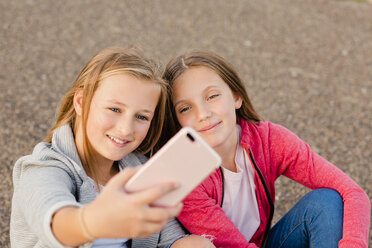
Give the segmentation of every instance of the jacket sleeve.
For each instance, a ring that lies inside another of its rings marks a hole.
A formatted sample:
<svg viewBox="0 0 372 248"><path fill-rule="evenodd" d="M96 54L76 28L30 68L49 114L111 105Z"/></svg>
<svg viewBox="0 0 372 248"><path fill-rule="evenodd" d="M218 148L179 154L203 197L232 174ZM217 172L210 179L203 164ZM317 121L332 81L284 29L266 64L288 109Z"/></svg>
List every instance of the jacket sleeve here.
<svg viewBox="0 0 372 248"><path fill-rule="evenodd" d="M184 201L184 206L182 211L178 218L187 230L193 234L200 235L210 239L217 248L222 247L256 248L256 244L248 243L244 237L235 226L231 220L227 217L222 209L217 202L206 190L207 186L212 189L213 185L209 177L191 193Z"/></svg>
<svg viewBox="0 0 372 248"><path fill-rule="evenodd" d="M29 231L37 235L38 239L43 243L51 247L64 247L54 236L51 229L51 221L54 214L58 209L67 206L80 206L72 193L74 191L73 184L68 174L63 170L55 166L46 166L36 165L41 162L36 162L23 167L22 173L18 173L19 177L14 179L14 192L12 206L12 224L11 228L12 232L11 239L23 239L27 241L27 235L23 233L18 233L18 229L25 229L25 226L29 228Z"/></svg>
<svg viewBox="0 0 372 248"><path fill-rule="evenodd" d="M180 238L185 235L185 231L182 228L177 220L173 218L174 219L170 219L167 224L164 228L160 233L159 237L159 241L157 245L158 248L162 248L167 246L167 245L171 244Z"/></svg>
<svg viewBox="0 0 372 248"><path fill-rule="evenodd" d="M312 189L325 188L335 189L343 198L344 210L343 237L339 243L339 247L368 247L368 239L370 216L370 202L367 195L353 180L334 165L312 151L308 145L294 134L285 128L271 123L269 138L269 145L271 164L271 170L277 177L282 174Z"/></svg>

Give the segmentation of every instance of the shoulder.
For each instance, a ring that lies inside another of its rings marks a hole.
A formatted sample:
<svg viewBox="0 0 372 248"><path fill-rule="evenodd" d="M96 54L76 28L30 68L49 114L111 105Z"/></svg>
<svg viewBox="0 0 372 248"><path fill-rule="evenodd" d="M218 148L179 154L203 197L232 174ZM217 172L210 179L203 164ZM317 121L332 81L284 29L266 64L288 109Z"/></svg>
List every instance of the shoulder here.
<svg viewBox="0 0 372 248"><path fill-rule="evenodd" d="M239 124L245 132L250 132L254 134L257 134L255 133L262 135L269 134L272 132L277 132L282 133L280 132L285 132L289 131L288 129L278 124L268 121L261 121L258 123L251 123L247 121L243 120L242 119Z"/></svg>
<svg viewBox="0 0 372 248"><path fill-rule="evenodd" d="M240 123L242 127L242 131L241 144L250 147L256 159L260 159L261 155L263 161L268 161L268 157L275 158L282 158L283 156L287 156L294 153L294 152L303 151L307 149L306 143L299 138L292 132L286 128L282 126L268 121L264 121L257 124L248 123L244 121Z"/></svg>
<svg viewBox="0 0 372 248"><path fill-rule="evenodd" d="M33 178L36 180L43 178L47 178L51 177L60 180L64 178L70 182L80 180L81 173L84 173L82 167L76 163L66 155L59 152L54 149L50 143L42 142L36 145L32 153L28 155L22 157L17 160L14 166L13 171L13 181L15 188L22 178Z"/></svg>
<svg viewBox="0 0 372 248"><path fill-rule="evenodd" d="M244 120L239 123L242 128L242 140L246 143L253 143L258 140L267 141L279 139L292 138L296 135L286 128L285 127L278 124L273 123L269 121L262 121L256 124L248 122Z"/></svg>
<svg viewBox="0 0 372 248"><path fill-rule="evenodd" d="M286 130L285 128L277 124L267 121L262 121L258 123L251 123L247 121L243 120L238 124L241 126L242 132L241 141L242 143L247 144L251 147L255 144L263 142L268 142L272 137L282 133Z"/></svg>
<svg viewBox="0 0 372 248"><path fill-rule="evenodd" d="M222 185L222 176L220 168L219 168L214 171L214 172L210 174L210 176L206 178L202 184L206 186L211 186L215 187L217 185Z"/></svg>
<svg viewBox="0 0 372 248"><path fill-rule="evenodd" d="M206 197L218 200L220 200L222 196L222 186L223 188L222 175L220 169L217 169L211 174L191 193L189 198L194 198L201 199Z"/></svg>
<svg viewBox="0 0 372 248"><path fill-rule="evenodd" d="M34 148L32 153L31 154L20 157L16 162L15 167L21 166L24 167L31 166L33 165L41 167L44 165L51 165L60 164L63 168L63 163L66 158L64 155L58 152L54 149L53 148L51 144L46 142L39 142Z"/></svg>

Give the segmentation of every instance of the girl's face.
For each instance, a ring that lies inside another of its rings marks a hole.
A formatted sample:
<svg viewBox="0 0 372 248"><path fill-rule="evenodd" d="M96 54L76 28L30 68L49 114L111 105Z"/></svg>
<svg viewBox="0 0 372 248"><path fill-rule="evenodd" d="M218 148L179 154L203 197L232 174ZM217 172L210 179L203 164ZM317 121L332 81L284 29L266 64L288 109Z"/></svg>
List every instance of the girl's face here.
<svg viewBox="0 0 372 248"><path fill-rule="evenodd" d="M236 117L235 110L240 108L242 101L240 97L234 96L228 85L210 68L202 66L196 66L188 69L174 81L172 100L174 105L177 118L182 127L189 126L194 128L206 140L209 145L218 150L224 147L228 148L237 143Z"/></svg>
<svg viewBox="0 0 372 248"><path fill-rule="evenodd" d="M110 162L119 160L137 148L142 142L146 136L150 126L160 95L160 87L155 83L123 73L110 76L104 79L94 94L91 104L87 124L87 136L94 149L98 154L99 161L105 161Z"/></svg>

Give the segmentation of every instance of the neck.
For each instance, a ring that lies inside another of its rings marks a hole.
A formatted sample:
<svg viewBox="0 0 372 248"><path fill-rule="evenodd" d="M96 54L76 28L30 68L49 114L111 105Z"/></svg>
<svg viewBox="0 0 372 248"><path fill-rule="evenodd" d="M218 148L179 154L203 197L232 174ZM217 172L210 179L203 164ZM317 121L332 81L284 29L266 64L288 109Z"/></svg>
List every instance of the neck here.
<svg viewBox="0 0 372 248"><path fill-rule="evenodd" d="M235 162L235 158L236 148L235 146L234 149L230 149L232 150L225 153L227 154L223 154L219 153L222 159L222 167L229 170L233 172L237 172L237 167Z"/></svg>
<svg viewBox="0 0 372 248"><path fill-rule="evenodd" d="M230 139L223 143L218 147L213 147L220 156L222 160L222 167L231 171L236 172L237 172L237 167L235 162L235 158L238 141L238 136L236 128L235 128Z"/></svg>
<svg viewBox="0 0 372 248"><path fill-rule="evenodd" d="M83 167L87 175L95 180L97 180L99 184L104 186L119 170L118 165L114 161L108 160L98 155L94 156L94 159L90 158L88 161L84 161L84 148L84 144L82 130L79 126L75 128L75 142L79 157L83 164ZM92 151L93 155L96 151ZM89 163L89 167L87 164L85 163Z"/></svg>
<svg viewBox="0 0 372 248"><path fill-rule="evenodd" d="M105 186L109 180L119 172L119 167L117 162L113 162L107 166L102 166L102 164L101 164L98 166L96 168L97 179L99 184Z"/></svg>

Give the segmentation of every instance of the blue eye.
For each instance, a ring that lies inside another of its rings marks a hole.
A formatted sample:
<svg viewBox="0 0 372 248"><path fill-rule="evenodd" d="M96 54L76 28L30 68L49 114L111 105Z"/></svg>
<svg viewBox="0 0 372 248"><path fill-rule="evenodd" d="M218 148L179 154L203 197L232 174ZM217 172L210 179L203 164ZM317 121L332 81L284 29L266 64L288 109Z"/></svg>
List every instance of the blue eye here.
<svg viewBox="0 0 372 248"><path fill-rule="evenodd" d="M219 96L221 94L214 94L210 96L209 95L208 100L213 99Z"/></svg>
<svg viewBox="0 0 372 248"><path fill-rule="evenodd" d="M136 118L141 120L145 120L145 121L149 120L149 118L145 116L141 115L137 115Z"/></svg>
<svg viewBox="0 0 372 248"><path fill-rule="evenodd" d="M181 109L178 111L181 113L188 111L190 108L191 107L185 107Z"/></svg>
<svg viewBox="0 0 372 248"><path fill-rule="evenodd" d="M120 110L117 108L108 108L112 111L118 113L120 113Z"/></svg>

